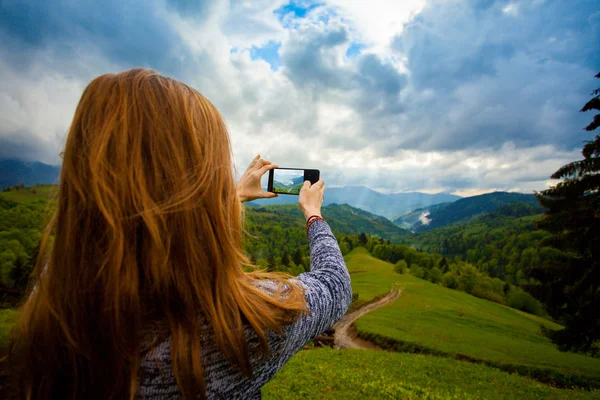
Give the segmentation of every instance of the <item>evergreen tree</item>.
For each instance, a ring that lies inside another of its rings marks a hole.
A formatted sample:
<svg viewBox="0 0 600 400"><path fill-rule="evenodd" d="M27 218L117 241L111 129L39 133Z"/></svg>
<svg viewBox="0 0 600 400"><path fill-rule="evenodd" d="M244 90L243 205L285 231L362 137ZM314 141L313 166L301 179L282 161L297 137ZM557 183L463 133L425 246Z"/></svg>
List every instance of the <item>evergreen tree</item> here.
<svg viewBox="0 0 600 400"><path fill-rule="evenodd" d="M556 185L535 195L541 205L546 208L544 219L538 223L538 227L553 234L540 242L540 246L550 246L562 251L561 256L546 261L529 269L526 274L540 281L541 285L531 288L532 292L546 304L550 315L560 320L566 328L550 335L560 349L585 352L593 349L594 342L600 339L600 320L597 315L600 305L600 135L596 135L595 140L586 142L582 150L583 160L573 162L562 167L552 175L552 179L563 179ZM600 110L600 88L592 93L593 97L580 111ZM596 114L591 123L584 129L591 132L600 126L600 114Z"/></svg>
<svg viewBox="0 0 600 400"><path fill-rule="evenodd" d="M363 232L362 231L359 235L359 243L364 246L367 242L368 239L367 238L366 234Z"/></svg>
<svg viewBox="0 0 600 400"><path fill-rule="evenodd" d="M302 252L300 248L297 248L292 257L293 262L298 266L303 265L303 256Z"/></svg>
<svg viewBox="0 0 600 400"><path fill-rule="evenodd" d="M268 272L272 272L275 271L276 267L276 263L275 258L273 255L274 254L270 254L267 259L267 270Z"/></svg>
<svg viewBox="0 0 600 400"><path fill-rule="evenodd" d="M281 262L283 266L289 267L290 263L290 258L288 253L285 249L281 258Z"/></svg>
<svg viewBox="0 0 600 400"><path fill-rule="evenodd" d="M438 266L442 273L444 273L448 272L449 268L449 265L447 260L444 256L440 261L438 265Z"/></svg>

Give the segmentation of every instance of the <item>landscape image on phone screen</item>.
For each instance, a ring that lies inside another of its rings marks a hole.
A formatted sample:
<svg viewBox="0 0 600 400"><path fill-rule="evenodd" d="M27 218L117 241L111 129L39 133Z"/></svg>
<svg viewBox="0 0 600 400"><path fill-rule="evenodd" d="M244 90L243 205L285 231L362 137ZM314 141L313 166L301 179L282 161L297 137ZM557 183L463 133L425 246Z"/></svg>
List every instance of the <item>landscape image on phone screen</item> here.
<svg viewBox="0 0 600 400"><path fill-rule="evenodd" d="M273 193L282 193L293 194L298 195L303 184L304 180L304 170L294 170L274 169L273 182Z"/></svg>

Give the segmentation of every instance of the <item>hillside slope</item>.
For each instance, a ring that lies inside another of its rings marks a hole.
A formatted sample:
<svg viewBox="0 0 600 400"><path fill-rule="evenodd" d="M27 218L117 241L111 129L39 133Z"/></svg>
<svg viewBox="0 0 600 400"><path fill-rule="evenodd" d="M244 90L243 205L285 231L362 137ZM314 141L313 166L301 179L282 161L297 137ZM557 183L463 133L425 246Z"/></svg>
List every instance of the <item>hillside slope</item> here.
<svg viewBox="0 0 600 400"><path fill-rule="evenodd" d="M600 359L593 358L577 354L561 352L540 331L541 325L549 329L560 329L558 325L544 319L498 304L416 278L410 275L398 275L393 270L393 265L374 258L364 249L359 248L346 255L346 261L352 278L353 292L359 292L359 299L367 299L388 292L394 282L399 282L403 290L402 296L395 301L360 318L356 325L361 337L373 339L388 338L409 347L427 349L444 354L458 354L497 365L511 365L550 371L568 376L576 374L588 379L600 380Z"/></svg>
<svg viewBox="0 0 600 400"><path fill-rule="evenodd" d="M506 373L495 368L454 360L424 355L353 349L347 350L324 349L302 350L292 357L289 361L262 390L263 399L268 400L324 399L331 400L347 399L358 400L387 399L403 399L414 400L419 399L440 400L455 399L466 400L489 399L510 399L529 400L542 399L569 400L598 399L600 391L574 390L557 389L518 375Z"/></svg>
<svg viewBox="0 0 600 400"><path fill-rule="evenodd" d="M467 222L478 216L494 211L504 206L515 203L522 203L536 208L541 212L543 212L534 195L530 194L499 192L495 192L487 194L465 198L452 202L430 211L425 210L423 215L412 226L411 231L420 232L454 224L461 222Z"/></svg>
<svg viewBox="0 0 600 400"><path fill-rule="evenodd" d="M347 205L332 204L322 208L322 215L329 223L333 231L346 234L350 234L363 232L369 235L375 235L396 242L412 234L394 224L385 218ZM255 224L261 224L276 223L279 227L283 229L291 227L296 227L300 228L304 227L304 218L297 204L291 205L275 205L246 207L246 214L249 222Z"/></svg>

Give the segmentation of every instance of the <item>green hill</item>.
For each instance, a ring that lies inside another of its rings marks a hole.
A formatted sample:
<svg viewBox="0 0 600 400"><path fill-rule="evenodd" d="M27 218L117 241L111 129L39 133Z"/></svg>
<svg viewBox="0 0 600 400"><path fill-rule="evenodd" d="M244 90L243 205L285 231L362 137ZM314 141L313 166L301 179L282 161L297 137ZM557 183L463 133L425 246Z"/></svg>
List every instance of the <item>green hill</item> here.
<svg viewBox="0 0 600 400"><path fill-rule="evenodd" d="M387 194L381 193L363 186L347 186L343 187L328 187L323 205L336 204L347 204L390 219L391 220L412 210L440 203L454 201L461 198L458 196L445 193L431 194L414 192L408 193L397 193ZM290 204L298 202L290 196L280 196L275 198L257 200L256 204L262 205L285 204ZM327 186L327 179L325 179Z"/></svg>
<svg viewBox="0 0 600 400"><path fill-rule="evenodd" d="M524 270L547 260L557 259L557 250L547 247L537 247L540 240L548 236L548 232L536 228L535 223L542 218L539 209L523 203L516 203L499 208L492 212L479 217L470 222L437 228L416 234L410 240L412 244L424 251L458 259L472 263L481 271L487 272L491 277L498 277L503 280L516 285L525 286L529 283L524 277Z"/></svg>
<svg viewBox="0 0 600 400"><path fill-rule="evenodd" d="M393 223L403 228L408 230L412 230L414 226L424 218L430 214L452 203L442 203L440 204L436 204L421 208L419 208L404 214L401 216L393 220Z"/></svg>
<svg viewBox="0 0 600 400"><path fill-rule="evenodd" d="M542 212L542 208L539 205L534 195L518 193L497 192L465 198L435 208L430 210L424 210L417 221L412 225L411 230L418 232L425 231L458 223L467 222L478 216L489 213L509 204L518 203L523 203L538 209L538 213ZM395 220L396 223L401 224L405 222L403 219Z"/></svg>
<svg viewBox="0 0 600 400"><path fill-rule="evenodd" d="M347 255L346 259L352 280L354 292L358 292L361 299L367 299L388 292L394 282L399 282L403 290L402 296L393 302L362 317L357 321L356 326L361 337L399 349L474 360L504 369L532 375L539 379L565 384L571 382L581 385L587 383L597 388L600 383L600 359L559 351L541 332L540 326L558 330L560 326L541 318L495 303L471 296L463 292L452 290L406 274L400 275L393 272L393 265L374 258L364 249L358 248Z"/></svg>
<svg viewBox="0 0 600 400"><path fill-rule="evenodd" d="M322 208L322 215L328 222L334 232L346 234L350 234L363 232L370 235L374 235L397 242L404 238L412 235L411 233L397 226L385 218L347 205L332 204ZM246 208L246 213L249 223L256 224L265 224L275 223L282 229L293 227L300 228L304 228L304 218L297 204L291 205L292 204L285 205L254 206Z"/></svg>

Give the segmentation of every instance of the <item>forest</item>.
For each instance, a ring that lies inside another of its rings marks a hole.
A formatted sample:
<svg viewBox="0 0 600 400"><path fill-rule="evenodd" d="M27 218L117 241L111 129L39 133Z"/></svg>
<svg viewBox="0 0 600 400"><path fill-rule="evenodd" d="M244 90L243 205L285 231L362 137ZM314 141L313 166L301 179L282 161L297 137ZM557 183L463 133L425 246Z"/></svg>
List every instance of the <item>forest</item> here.
<svg viewBox="0 0 600 400"><path fill-rule="evenodd" d="M554 250L548 248L538 249L536 244L546 234L535 229L533 223L539 216L528 215L536 209L518 203L502 208L469 224L441 228L415 235L398 227L386 219L346 205L330 205L323 208L323 215L332 227L344 255L359 246L364 246L377 258L396 264L397 273L410 273L415 276L538 315L544 312L539 302L518 287L529 281L523 277L522 270L542 258L551 257ZM53 186L16 187L6 189L0 195L0 283L4 291L5 301L13 301L25 288L37 254L37 244L41 236L44 222L48 219L51 211ZM275 205L271 206L245 206L245 231L244 249L253 264L270 271L282 271L297 275L310 269L309 249L300 209L295 205Z"/></svg>

